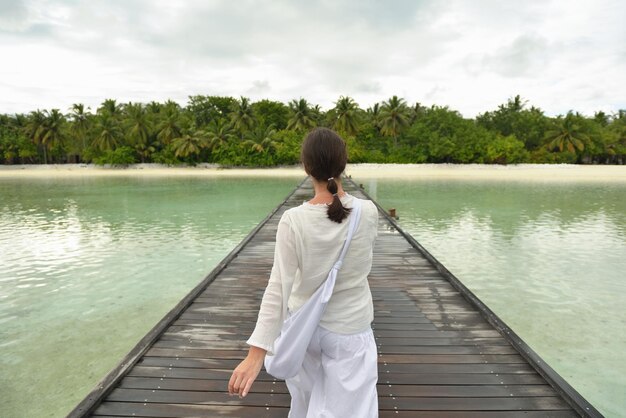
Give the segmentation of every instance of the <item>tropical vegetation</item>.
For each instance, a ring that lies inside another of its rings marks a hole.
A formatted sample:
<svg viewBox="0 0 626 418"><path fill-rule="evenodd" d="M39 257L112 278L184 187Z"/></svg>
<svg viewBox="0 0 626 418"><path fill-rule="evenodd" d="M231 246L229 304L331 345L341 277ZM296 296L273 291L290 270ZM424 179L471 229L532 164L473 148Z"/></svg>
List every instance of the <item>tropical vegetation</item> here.
<svg viewBox="0 0 626 418"><path fill-rule="evenodd" d="M458 111L439 106L426 107L418 103L411 105L397 95L363 110L352 97L340 96L331 109L324 110L302 98L286 103L265 99L253 102L248 97L190 96L185 107L173 101L142 103L120 103L110 98L93 110L80 103L73 104L66 112L59 109L38 109L26 114L0 114L0 164L40 164L87 163L125 165L134 163L195 164L202 162L215 163L225 166L270 166L298 164L301 141L310 128L321 126L333 128L343 136L348 144L350 162L399 163L488 163L492 164L537 163L626 164L626 111L620 110L610 115L600 111L591 116L572 111L552 118L516 95L493 111L488 111L473 118L464 118Z"/></svg>

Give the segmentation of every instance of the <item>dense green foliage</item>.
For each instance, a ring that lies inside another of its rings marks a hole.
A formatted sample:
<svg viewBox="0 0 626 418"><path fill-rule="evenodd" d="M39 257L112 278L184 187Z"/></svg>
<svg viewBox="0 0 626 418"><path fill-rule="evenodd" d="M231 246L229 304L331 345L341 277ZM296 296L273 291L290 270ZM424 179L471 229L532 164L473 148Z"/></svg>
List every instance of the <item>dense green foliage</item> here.
<svg viewBox="0 0 626 418"><path fill-rule="evenodd" d="M316 126L330 127L338 131L348 142L350 162L399 163L580 163L623 164L626 160L626 112L622 110L610 116L598 111L592 118L573 112L549 118L537 107L529 107L517 96L495 110L478 115L475 119L467 119L447 107L408 106L404 99L394 96L363 111L351 97L340 97L333 108L325 111L301 98L288 103L266 100L251 103L249 99L199 95L190 97L185 108L172 101L120 104L108 98L92 113L81 104L74 104L65 115L59 109L37 110L28 114L0 115L0 164L64 163L91 162L98 164L125 165L140 162L171 164L207 162L231 166L266 166L298 164L301 141L308 130Z"/></svg>

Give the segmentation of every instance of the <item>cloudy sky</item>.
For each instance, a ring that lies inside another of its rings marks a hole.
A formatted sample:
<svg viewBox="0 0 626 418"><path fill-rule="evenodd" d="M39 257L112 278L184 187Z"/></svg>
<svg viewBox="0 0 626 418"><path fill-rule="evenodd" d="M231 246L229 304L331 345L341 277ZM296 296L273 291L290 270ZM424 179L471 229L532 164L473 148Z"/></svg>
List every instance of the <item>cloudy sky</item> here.
<svg viewBox="0 0 626 418"><path fill-rule="evenodd" d="M590 115L597 110L612 112L626 107L626 7L623 0L566 1L504 0L348 0L275 0L261 1L239 0L166 1L160 0L0 0L0 113L26 112L39 108L60 108L65 112L72 103L81 102L94 108L107 97L123 102L172 99L184 105L191 94L246 96L253 100L268 98L285 102L302 97L328 110L341 95L352 96L363 109L396 94L410 103L447 105L468 117L493 109L517 93L552 116L573 109Z"/></svg>

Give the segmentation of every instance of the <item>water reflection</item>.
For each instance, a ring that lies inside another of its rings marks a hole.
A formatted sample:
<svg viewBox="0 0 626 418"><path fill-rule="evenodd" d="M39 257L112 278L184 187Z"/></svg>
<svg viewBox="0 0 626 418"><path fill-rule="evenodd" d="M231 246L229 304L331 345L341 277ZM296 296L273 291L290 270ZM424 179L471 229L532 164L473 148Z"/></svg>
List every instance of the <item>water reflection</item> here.
<svg viewBox="0 0 626 418"><path fill-rule="evenodd" d="M572 225L598 213L608 217L614 224L614 228L622 237L626 236L626 200L624 193L626 186L614 183L598 184L496 182L434 180L430 179L421 181L383 180L371 179L366 186L372 197L381 202L393 203L400 215L416 216L433 228L445 228L451 221L469 216L473 216L489 225L504 237L515 237L528 222L542 223L547 218L556 221L549 224L560 229L569 229Z"/></svg>

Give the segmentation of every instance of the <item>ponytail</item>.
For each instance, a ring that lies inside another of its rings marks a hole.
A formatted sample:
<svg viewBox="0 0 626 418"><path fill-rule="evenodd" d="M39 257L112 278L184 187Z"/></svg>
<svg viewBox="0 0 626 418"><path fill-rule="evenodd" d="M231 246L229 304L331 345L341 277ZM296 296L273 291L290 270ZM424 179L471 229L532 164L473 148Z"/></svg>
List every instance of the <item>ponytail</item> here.
<svg viewBox="0 0 626 418"><path fill-rule="evenodd" d="M352 209L344 207L337 193L338 188L334 177L330 177L327 184L327 188L333 196L333 202L329 205L327 213L328 214L328 218L335 222L340 223L348 216Z"/></svg>

